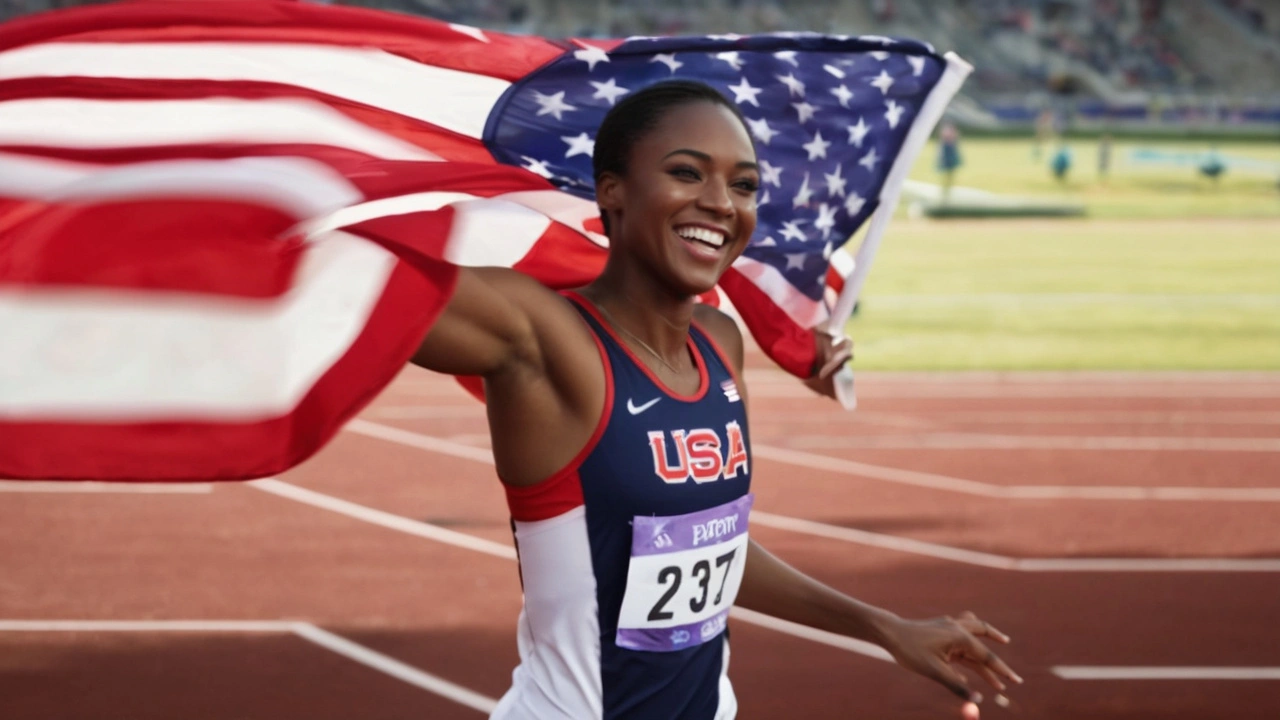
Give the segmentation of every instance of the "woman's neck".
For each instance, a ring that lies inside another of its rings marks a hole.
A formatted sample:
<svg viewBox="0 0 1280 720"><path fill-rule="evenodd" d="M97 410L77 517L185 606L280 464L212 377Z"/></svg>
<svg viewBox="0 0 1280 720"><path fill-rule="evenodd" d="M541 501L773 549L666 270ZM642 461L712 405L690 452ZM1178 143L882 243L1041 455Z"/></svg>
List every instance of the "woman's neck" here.
<svg viewBox="0 0 1280 720"><path fill-rule="evenodd" d="M694 296L673 293L650 278L635 276L639 273L619 272L616 267L608 266L599 277L583 289L583 295L593 302L622 333L638 341L663 362L674 368L684 368L692 364L686 349L688 332L695 300Z"/></svg>

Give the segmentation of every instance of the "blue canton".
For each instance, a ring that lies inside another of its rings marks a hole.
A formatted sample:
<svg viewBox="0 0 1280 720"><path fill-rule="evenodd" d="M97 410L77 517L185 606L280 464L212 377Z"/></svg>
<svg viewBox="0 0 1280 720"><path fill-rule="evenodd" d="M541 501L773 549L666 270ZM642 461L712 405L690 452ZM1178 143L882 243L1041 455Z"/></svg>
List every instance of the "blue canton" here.
<svg viewBox="0 0 1280 720"><path fill-rule="evenodd" d="M498 160L543 175L564 191L594 200L591 158L595 130L618 99L647 85L675 78L697 80L716 87L744 113L755 143L761 172L757 229L744 255L773 267L794 287L816 301L822 297L830 252L843 245L878 207L881 189L924 101L941 76L947 62L928 45L911 40L873 36L827 36L812 34L776 34L752 36L723 35L675 38L631 38L609 53L594 47L572 50L512 86L496 106L485 129L485 143Z"/></svg>

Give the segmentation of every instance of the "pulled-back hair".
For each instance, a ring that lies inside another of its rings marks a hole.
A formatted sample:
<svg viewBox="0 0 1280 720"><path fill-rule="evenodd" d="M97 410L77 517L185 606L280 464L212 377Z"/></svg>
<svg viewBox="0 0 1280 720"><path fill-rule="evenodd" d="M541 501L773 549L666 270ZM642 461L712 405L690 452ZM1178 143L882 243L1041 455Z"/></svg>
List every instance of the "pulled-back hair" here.
<svg viewBox="0 0 1280 720"><path fill-rule="evenodd" d="M708 102L728 108L747 129L746 120L737 106L714 88L703 83L686 80L673 80L657 83L624 97L606 115L598 130L593 151L593 176L597 184L604 172L625 176L632 148L659 123L664 116L673 109L697 102ZM601 214L606 236L609 232L608 218L602 210Z"/></svg>

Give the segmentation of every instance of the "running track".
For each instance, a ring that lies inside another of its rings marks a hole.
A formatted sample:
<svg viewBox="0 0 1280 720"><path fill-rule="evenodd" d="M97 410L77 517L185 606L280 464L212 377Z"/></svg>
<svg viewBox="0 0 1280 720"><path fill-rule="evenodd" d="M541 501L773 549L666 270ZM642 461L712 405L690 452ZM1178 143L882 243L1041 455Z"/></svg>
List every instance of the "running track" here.
<svg viewBox="0 0 1280 720"><path fill-rule="evenodd" d="M862 374L859 411L845 414L774 370L749 369L757 499L752 535L805 571L851 594L916 617L971 609L1015 637L1002 654L1026 679L1008 710L984 702L984 718L1275 718L1280 703L1280 374L966 375ZM148 488L0 483L0 718L474 718L506 689L516 658L514 628L520 597L502 494L488 464L483 409L444 378L411 368L320 455L278 479L250 484ZM864 653L866 648L796 631L744 614L732 621L732 671L745 718L956 718L958 705L945 691Z"/></svg>

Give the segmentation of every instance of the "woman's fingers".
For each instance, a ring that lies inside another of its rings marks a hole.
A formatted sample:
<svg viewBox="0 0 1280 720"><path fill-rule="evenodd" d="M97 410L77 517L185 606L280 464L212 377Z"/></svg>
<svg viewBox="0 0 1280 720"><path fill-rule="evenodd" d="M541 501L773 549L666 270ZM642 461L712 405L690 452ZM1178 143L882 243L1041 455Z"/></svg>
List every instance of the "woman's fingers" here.
<svg viewBox="0 0 1280 720"><path fill-rule="evenodd" d="M964 659L978 670L992 672L1019 684L1023 683L1023 679L1018 675L1000 658L996 654L975 638L973 638L970 645L966 650Z"/></svg>
<svg viewBox="0 0 1280 720"><path fill-rule="evenodd" d="M832 346L833 355L822 367L819 371L818 376L824 378L833 372L849 360L852 355L852 345L847 338L841 338L841 340Z"/></svg>
<svg viewBox="0 0 1280 720"><path fill-rule="evenodd" d="M995 672L989 667L969 659L965 658L963 662L968 667L976 672L987 682L997 690L1002 692L1006 690L1006 686Z"/></svg>
<svg viewBox="0 0 1280 720"><path fill-rule="evenodd" d="M1009 636L988 623L981 620L972 612L965 612L960 615L956 622L967 631L975 636L988 638L1007 645L1011 640Z"/></svg>

